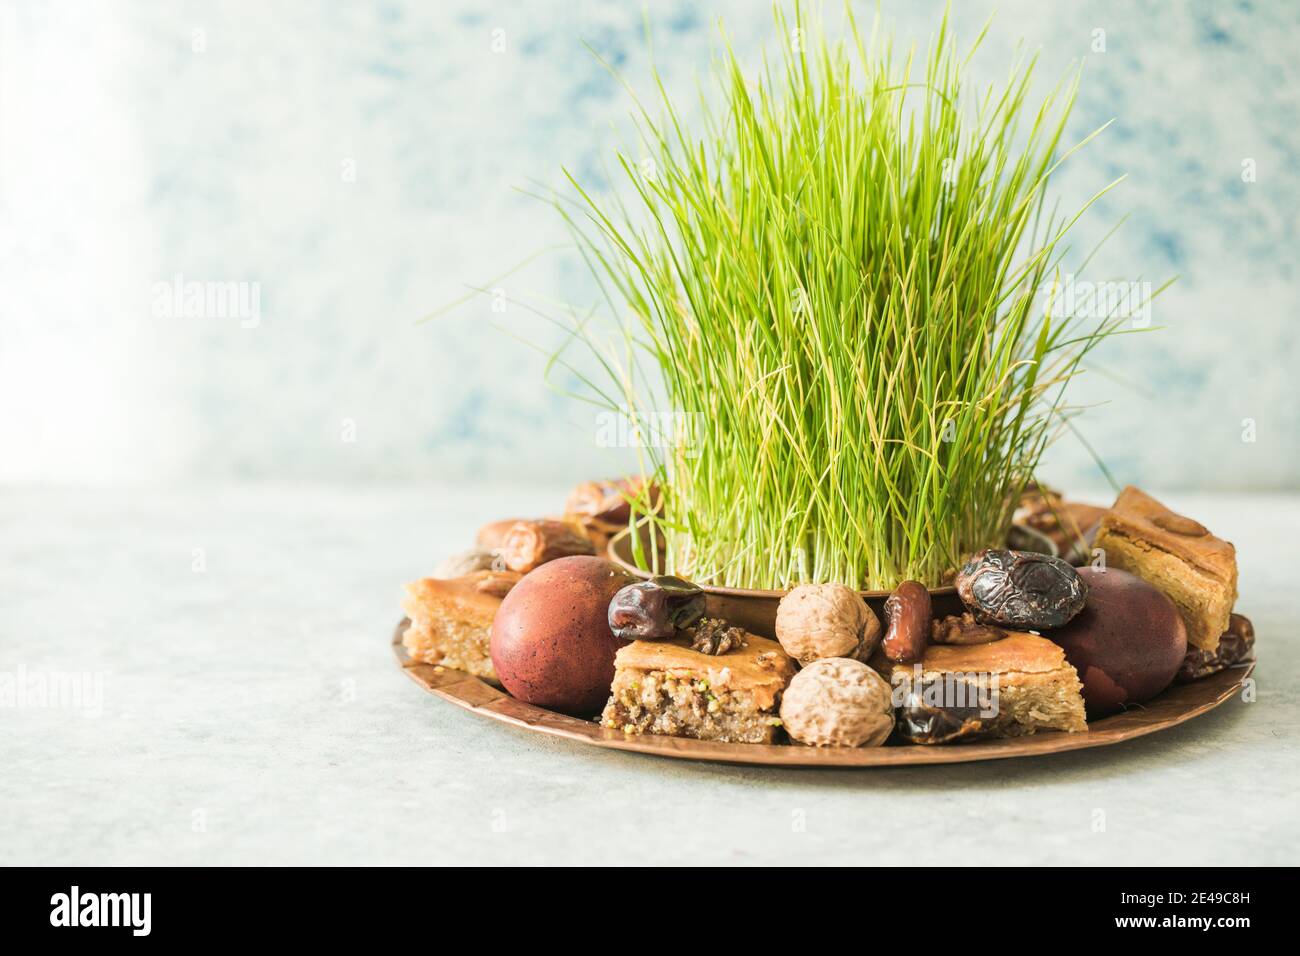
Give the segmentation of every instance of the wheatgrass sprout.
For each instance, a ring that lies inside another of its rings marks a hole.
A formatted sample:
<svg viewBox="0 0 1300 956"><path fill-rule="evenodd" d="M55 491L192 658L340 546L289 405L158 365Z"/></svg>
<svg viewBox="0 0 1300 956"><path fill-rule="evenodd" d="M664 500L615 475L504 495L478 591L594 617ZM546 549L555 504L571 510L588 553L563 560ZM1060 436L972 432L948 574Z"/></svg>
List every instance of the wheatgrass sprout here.
<svg viewBox="0 0 1300 956"><path fill-rule="evenodd" d="M621 330L606 341L583 319L573 333L592 348L610 381L592 385L592 398L643 426L666 409L687 425L671 442L641 442L643 468L664 490L656 508L642 500L636 520L657 526L667 547L638 554L643 564L712 585L778 589L813 580L886 590L905 578L939 586L971 551L1003 541L1017 499L1066 415L1061 392L1086 353L1119 325L1113 318L1084 323L1050 314L1039 294L1059 272L1063 236L1086 207L1062 218L1047 209L1050 175L1073 150L1061 142L1079 79L1073 72L1039 103L1027 103L1033 60L1016 64L1005 84L974 92L961 79L970 56L960 57L945 20L924 63L895 54L876 26L865 40L849 11L844 39L831 41L796 9L793 21L775 12L781 54L748 78L724 38L713 95L702 94L702 116L689 126L657 77L655 111L635 101L639 146L616 156L622 190L611 199L568 176L574 196L554 199L600 283Z"/></svg>

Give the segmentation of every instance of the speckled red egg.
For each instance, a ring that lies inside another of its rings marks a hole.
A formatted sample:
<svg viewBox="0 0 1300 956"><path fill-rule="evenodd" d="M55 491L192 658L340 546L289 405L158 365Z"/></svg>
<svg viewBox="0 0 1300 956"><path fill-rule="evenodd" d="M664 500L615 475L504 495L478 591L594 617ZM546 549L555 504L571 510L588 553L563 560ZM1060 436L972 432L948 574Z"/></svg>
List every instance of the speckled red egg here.
<svg viewBox="0 0 1300 956"><path fill-rule="evenodd" d="M580 716L590 716L600 711L608 697L614 674L614 656L625 643L614 636L608 624L608 606L616 591L636 580L612 562L593 556L572 556L547 562L522 578L507 595L494 617L490 646L493 666L504 687L516 698L535 705Z"/></svg>
<svg viewBox="0 0 1300 956"><path fill-rule="evenodd" d="M1100 717L1154 697L1169 685L1186 655L1187 643L1185 624L1172 601L1153 586L1124 570L1088 567L1077 569L1089 589L1085 608L1065 626L1042 633L1060 646L1080 676L1089 720Z"/></svg>

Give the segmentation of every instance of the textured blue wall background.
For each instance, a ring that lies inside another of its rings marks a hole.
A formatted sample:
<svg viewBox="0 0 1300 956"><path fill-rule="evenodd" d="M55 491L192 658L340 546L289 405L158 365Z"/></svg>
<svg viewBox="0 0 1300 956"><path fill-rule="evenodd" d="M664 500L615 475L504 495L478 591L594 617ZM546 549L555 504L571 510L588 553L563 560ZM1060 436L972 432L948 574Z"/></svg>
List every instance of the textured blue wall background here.
<svg viewBox="0 0 1300 956"><path fill-rule="evenodd" d="M553 346L555 331L520 307L495 314L487 297L423 326L417 318L564 237L551 211L512 187L558 182L561 162L590 175L613 148L630 101L581 45L585 39L645 90L646 63L639 4L590 2L333 4L246 2L0 4L0 481L193 480L212 477L573 479L620 470L620 455L596 446L592 411L542 387L543 358L513 337ZM1068 203L1126 171L1130 178L1083 220L1074 243L1087 249L1127 211L1131 218L1101 255L1094 276L1180 281L1153 306L1158 333L1122 337L1101 350L1073 399L1091 405L1081 429L1118 478L1164 488L1300 488L1300 337L1296 333L1300 6L1289 2L1148 4L1003 0L975 68L978 77L1001 77L1018 38L1041 53L1041 80L1056 79L1073 60L1085 61L1084 84L1072 128L1076 137L1114 116L1115 126L1067 166L1058 186ZM743 57L773 40L765 3L651 3L657 63L672 89L689 96L695 73L706 73L719 17ZM159 315L155 286L175 277L259 283L260 324ZM586 303L591 289L573 255L549 254L500 283L512 299L533 294ZM1051 451L1046 475L1069 486L1101 484L1086 450L1069 436ZM939 2L885 3L900 40L927 41L943 9ZM961 1L954 16L959 35L972 39L994 4Z"/></svg>

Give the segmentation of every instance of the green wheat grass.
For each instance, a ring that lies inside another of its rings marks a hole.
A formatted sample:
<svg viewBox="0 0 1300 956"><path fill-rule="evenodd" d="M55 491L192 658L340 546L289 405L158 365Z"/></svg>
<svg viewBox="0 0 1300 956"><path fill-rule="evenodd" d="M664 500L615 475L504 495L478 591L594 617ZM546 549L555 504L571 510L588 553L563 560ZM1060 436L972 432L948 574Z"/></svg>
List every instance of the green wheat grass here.
<svg viewBox="0 0 1300 956"><path fill-rule="evenodd" d="M865 38L849 10L843 38L832 41L796 7L790 19L776 9L779 54L748 76L724 37L712 94L702 93L697 116L689 124L655 73L654 109L634 99L638 144L615 157L621 190L604 194L566 172L572 195L554 198L620 324L615 335L601 335L588 317L573 319L571 333L593 351L606 378L585 378L588 398L657 435L667 409L679 425L667 442L638 442L643 471L663 488L657 506L642 498L635 520L658 527L665 546L638 553L643 564L713 585L782 589L808 580L887 590L906 578L938 586L973 551L1003 541L1017 497L1068 416L1062 393L1086 353L1120 328L1120 319L1077 320L1050 314L1041 293L1059 276L1066 231L1114 182L1067 216L1049 208L1048 181L1062 162L1101 130L1070 146L1061 138L1079 83L1074 70L1041 100L1029 101L1034 59L1016 62L1004 83L976 90L962 78L980 40L962 57L944 20L927 57L896 53L876 23Z"/></svg>

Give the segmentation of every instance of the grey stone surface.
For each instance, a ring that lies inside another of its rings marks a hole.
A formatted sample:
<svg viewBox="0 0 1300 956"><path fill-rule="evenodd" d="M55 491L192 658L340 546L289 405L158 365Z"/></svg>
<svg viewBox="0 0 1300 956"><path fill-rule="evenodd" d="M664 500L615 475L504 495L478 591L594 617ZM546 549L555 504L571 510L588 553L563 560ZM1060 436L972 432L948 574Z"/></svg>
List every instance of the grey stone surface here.
<svg viewBox="0 0 1300 956"><path fill-rule="evenodd" d="M0 674L49 682L64 671L90 673L92 693L82 707L0 706L0 862L67 864L393 863L1036 864L1296 863L1297 822L1295 541L1300 540L1300 497L1169 498L1240 547L1242 609L1254 618L1261 639L1257 703L1233 702L1182 727L1121 746L1040 758L954 766L824 773L696 764L602 751L528 734L462 712L422 692L395 667L388 647L401 585L468 540L482 519L553 510L564 489L262 485L173 490L7 491L0 502ZM102 702L95 708L93 676L102 677Z"/></svg>

